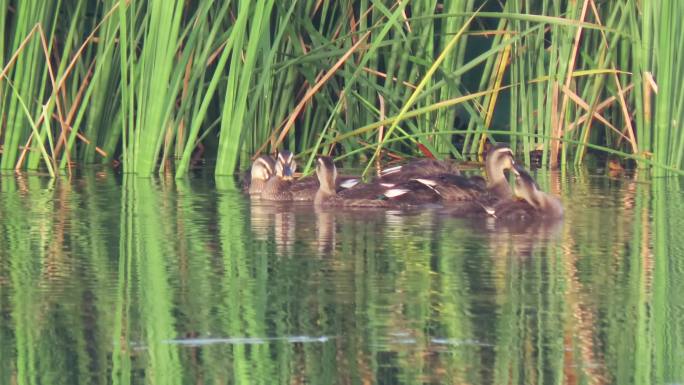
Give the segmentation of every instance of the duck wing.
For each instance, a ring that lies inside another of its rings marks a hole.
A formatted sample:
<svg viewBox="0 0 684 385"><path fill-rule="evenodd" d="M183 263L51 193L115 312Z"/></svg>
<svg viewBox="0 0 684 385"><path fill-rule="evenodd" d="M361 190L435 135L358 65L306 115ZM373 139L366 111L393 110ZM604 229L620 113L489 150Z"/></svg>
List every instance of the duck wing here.
<svg viewBox="0 0 684 385"><path fill-rule="evenodd" d="M378 179L386 183L398 183L407 182L415 178L435 176L442 174L447 174L460 175L460 171L454 162L425 158L412 161L406 164L385 169L381 173Z"/></svg>

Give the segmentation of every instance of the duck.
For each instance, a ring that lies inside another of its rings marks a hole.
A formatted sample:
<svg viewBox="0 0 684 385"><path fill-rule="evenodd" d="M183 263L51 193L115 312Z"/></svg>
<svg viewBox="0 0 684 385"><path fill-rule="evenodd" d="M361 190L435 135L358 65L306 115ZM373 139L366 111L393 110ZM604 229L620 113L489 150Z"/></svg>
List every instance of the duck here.
<svg viewBox="0 0 684 385"><path fill-rule="evenodd" d="M316 208L323 207L340 206L366 208L374 207L383 208L399 208L407 206L407 201L399 199L393 199L381 192L386 189L378 184L373 184L371 189L366 185L358 185L342 191L339 194L336 187L337 183L337 169L332 158L328 156L319 156L316 160L316 173L319 183L319 187L315 195L313 203Z"/></svg>
<svg viewBox="0 0 684 385"><path fill-rule="evenodd" d="M244 190L252 197L260 197L261 194L267 182L274 174L275 162L274 158L269 155L262 155L257 157L252 164L250 171L250 176L245 182Z"/></svg>
<svg viewBox="0 0 684 385"><path fill-rule="evenodd" d="M294 155L288 150L279 151L275 160L274 170L273 174L264 185L260 195L261 199L272 201L289 201L293 200L293 195L290 190L293 183L293 175L296 168L296 163L294 159Z"/></svg>
<svg viewBox="0 0 684 385"><path fill-rule="evenodd" d="M515 175L515 194L517 198L501 201L492 207L489 213L497 218L511 220L549 219L554 220L562 219L564 215L564 208L559 198L542 191L536 182L523 166L516 164L512 171Z"/></svg>
<svg viewBox="0 0 684 385"><path fill-rule="evenodd" d="M513 168L515 164L513 153L509 147L503 146L495 146L490 151L485 163L486 180L480 176L466 177L456 173L445 173L423 176L419 175L404 183L389 188L384 194L392 197L403 195L411 196L414 200L419 199L426 200L433 199L444 203L451 202L477 201L479 205L492 205L499 201L510 200L513 194L504 172Z"/></svg>
<svg viewBox="0 0 684 385"><path fill-rule="evenodd" d="M404 196L398 200L410 201L414 204L432 202L439 200L433 193L422 191L427 188L414 180L418 178L448 178L454 176L461 176L460 171L455 163L448 160L440 160L429 158L423 158L410 161L405 164L383 169L376 178L369 183L363 184L357 183L352 191L343 191L338 189L339 195L344 198L373 198L379 196L392 197L390 198ZM341 183L351 183L342 181Z"/></svg>
<svg viewBox="0 0 684 385"><path fill-rule="evenodd" d="M310 176L294 179L294 174L296 170L297 164L293 154L288 150L283 150L278 153L277 159L274 162L272 177L264 185L262 194L260 195L262 199L276 201L313 201L316 193L319 188L319 183L318 178ZM345 176L337 178L335 186L338 191L353 187L359 183L359 179L354 177Z"/></svg>

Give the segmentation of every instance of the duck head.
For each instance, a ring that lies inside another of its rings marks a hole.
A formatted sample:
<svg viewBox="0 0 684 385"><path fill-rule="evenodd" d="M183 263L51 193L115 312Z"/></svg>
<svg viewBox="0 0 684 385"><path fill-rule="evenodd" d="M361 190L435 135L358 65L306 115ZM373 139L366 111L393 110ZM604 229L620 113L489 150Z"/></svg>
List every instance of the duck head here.
<svg viewBox="0 0 684 385"><path fill-rule="evenodd" d="M495 146L488 153L485 166L486 168L487 175L493 182L496 181L505 179L504 171L509 170L514 168L515 164L514 156L512 150L506 146Z"/></svg>
<svg viewBox="0 0 684 385"><path fill-rule="evenodd" d="M489 150L485 165L488 181L487 186L488 190L495 196L500 199L508 199L512 197L512 192L504 171L509 170L514 168L515 162L512 150L506 146L496 146Z"/></svg>
<svg viewBox="0 0 684 385"><path fill-rule="evenodd" d="M266 155L262 155L255 159L252 165L251 172L251 181L267 181L274 173L275 162L271 156Z"/></svg>

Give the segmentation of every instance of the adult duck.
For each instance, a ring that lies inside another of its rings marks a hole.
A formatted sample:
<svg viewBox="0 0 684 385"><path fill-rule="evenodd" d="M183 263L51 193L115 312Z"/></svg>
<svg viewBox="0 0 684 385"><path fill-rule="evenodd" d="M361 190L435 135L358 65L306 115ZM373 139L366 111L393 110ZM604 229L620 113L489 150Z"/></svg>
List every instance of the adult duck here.
<svg viewBox="0 0 684 385"><path fill-rule="evenodd" d="M370 189L367 185L357 186L344 190L338 194L336 186L337 184L337 169L331 157L325 156L319 156L316 162L316 172L319 182L319 187L314 198L314 205L317 207L335 206L356 207L402 208L410 205L406 200L400 199L393 199L382 192L388 188L374 183Z"/></svg>
<svg viewBox="0 0 684 385"><path fill-rule="evenodd" d="M447 203L449 202L479 201L491 205L498 201L511 199L513 194L504 171L514 168L515 162L513 153L509 147L503 146L498 146L491 149L485 163L486 179L479 176L466 177L459 174L449 173L423 176L419 175L405 183L393 186L386 191L387 195L392 196L409 195L415 200L435 200Z"/></svg>

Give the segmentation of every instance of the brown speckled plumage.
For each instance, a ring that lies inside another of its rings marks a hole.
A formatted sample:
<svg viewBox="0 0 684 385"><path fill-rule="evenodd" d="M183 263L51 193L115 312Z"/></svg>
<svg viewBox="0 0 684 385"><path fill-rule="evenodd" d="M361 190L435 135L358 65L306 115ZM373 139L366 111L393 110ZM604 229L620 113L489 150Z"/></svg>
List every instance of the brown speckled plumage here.
<svg viewBox="0 0 684 385"><path fill-rule="evenodd" d="M381 196L376 197L372 195L373 193L364 186L354 187L344 191L344 196L338 195L336 189L337 170L331 157L322 156L317 159L316 170L320 185L314 200L314 206L329 206L327 207L342 206L352 208L369 208L373 207L382 208L398 208L405 207L407 203L396 200L381 199Z"/></svg>
<svg viewBox="0 0 684 385"><path fill-rule="evenodd" d="M403 165L388 168L382 171L378 180L384 183L398 183L407 182L416 178L432 176L444 174L456 175L460 175L460 171L454 162L447 160L442 161L434 159L425 158L415 160Z"/></svg>
<svg viewBox="0 0 684 385"><path fill-rule="evenodd" d="M512 193L504 172L515 165L512 152L508 147L495 147L489 154L485 166L488 178L486 182L483 178L478 176L468 177L453 173L444 173L433 175L427 174L421 175L415 170L411 170L413 178L406 182L392 186L393 190L415 202L429 202L430 200L447 204L454 204L467 201L477 201L475 207L479 205L489 205L503 199L510 199Z"/></svg>

